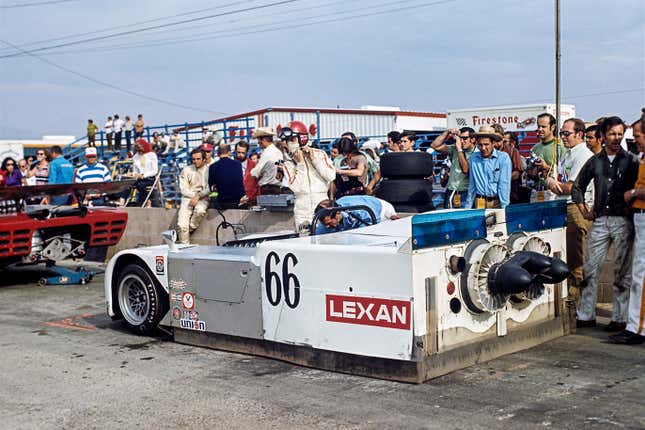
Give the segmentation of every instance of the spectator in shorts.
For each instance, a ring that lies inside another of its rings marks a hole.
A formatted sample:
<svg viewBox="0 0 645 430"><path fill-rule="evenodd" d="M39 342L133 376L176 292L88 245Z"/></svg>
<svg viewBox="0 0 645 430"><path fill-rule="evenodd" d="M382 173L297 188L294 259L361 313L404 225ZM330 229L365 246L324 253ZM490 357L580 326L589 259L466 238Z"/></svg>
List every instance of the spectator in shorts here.
<svg viewBox="0 0 645 430"><path fill-rule="evenodd" d="M92 119L88 119L87 131L88 145L91 146L96 146L96 134L99 130L99 128L94 123Z"/></svg>

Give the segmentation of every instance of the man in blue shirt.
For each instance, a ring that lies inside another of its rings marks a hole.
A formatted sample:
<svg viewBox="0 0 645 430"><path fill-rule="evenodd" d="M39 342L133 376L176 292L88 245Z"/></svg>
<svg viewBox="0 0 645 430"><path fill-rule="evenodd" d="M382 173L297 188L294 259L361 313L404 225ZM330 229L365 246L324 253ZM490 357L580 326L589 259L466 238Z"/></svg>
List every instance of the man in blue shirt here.
<svg viewBox="0 0 645 430"><path fill-rule="evenodd" d="M231 152L229 144L220 144L218 148L218 154L219 160L210 166L208 176L208 183L211 191L217 191L216 206L222 209L232 209L240 207L240 200L245 194L243 182L242 167L241 163L237 160L231 158Z"/></svg>
<svg viewBox="0 0 645 430"><path fill-rule="evenodd" d="M52 160L50 162L48 182L50 185L59 184L72 184L74 177L74 168L71 162L63 157L61 146L56 145L51 148L50 153ZM71 204L72 200L72 194L65 194L67 195L52 196L50 201L52 205L64 205Z"/></svg>
<svg viewBox="0 0 645 430"><path fill-rule="evenodd" d="M509 156L505 152L496 150L493 143L504 138L489 126L482 126L479 132L475 134L479 151L474 152L469 161L469 184L468 193L464 208L504 208L510 203L510 186L512 170L512 163Z"/></svg>
<svg viewBox="0 0 645 430"><path fill-rule="evenodd" d="M394 220L399 219L393 206L386 201L367 195L352 195L342 197L335 201L327 200L321 201L314 212L328 211L324 216L320 217L320 221L316 227L316 235L334 232L349 230L373 224L369 213L365 210L360 209L348 211L329 211L328 210L335 207L365 206L371 209L374 213L377 223L388 220Z"/></svg>

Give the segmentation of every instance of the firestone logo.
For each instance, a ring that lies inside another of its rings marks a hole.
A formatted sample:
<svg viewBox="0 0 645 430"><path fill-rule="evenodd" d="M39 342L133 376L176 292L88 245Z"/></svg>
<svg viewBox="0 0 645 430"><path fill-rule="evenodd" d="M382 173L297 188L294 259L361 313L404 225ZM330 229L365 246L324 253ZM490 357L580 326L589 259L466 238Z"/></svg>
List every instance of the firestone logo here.
<svg viewBox="0 0 645 430"><path fill-rule="evenodd" d="M411 302L407 301L383 299L366 297L331 295L326 295L326 321L333 322L366 325L408 330L411 326Z"/></svg>

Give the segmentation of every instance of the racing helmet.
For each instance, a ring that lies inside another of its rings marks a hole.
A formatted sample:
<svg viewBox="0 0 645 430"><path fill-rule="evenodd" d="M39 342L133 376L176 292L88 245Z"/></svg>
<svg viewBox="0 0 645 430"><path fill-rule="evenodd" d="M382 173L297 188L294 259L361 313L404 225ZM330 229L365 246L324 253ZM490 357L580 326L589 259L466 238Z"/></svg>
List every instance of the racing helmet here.
<svg viewBox="0 0 645 430"><path fill-rule="evenodd" d="M307 127L303 122L299 121L292 121L287 124L287 126L280 129L279 136L281 140L286 140L290 138L295 135L298 137L298 141L301 146L305 146L309 143L308 135L308 131Z"/></svg>

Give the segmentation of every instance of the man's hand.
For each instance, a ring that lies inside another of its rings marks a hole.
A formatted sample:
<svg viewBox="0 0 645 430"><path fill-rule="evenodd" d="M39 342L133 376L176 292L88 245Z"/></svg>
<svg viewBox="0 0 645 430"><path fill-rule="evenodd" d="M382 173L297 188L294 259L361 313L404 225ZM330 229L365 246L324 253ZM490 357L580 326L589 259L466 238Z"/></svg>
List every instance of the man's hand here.
<svg viewBox="0 0 645 430"><path fill-rule="evenodd" d="M546 181L546 184L550 191L554 193L559 195L563 193L563 191L560 184L556 179L552 177L548 177Z"/></svg>
<svg viewBox="0 0 645 430"><path fill-rule="evenodd" d="M455 137L455 147L456 147L458 151L463 151L463 142L459 134L456 134Z"/></svg>
<svg viewBox="0 0 645 430"><path fill-rule="evenodd" d="M190 199L189 206L191 207L195 207L199 201L199 195L196 195Z"/></svg>
<svg viewBox="0 0 645 430"><path fill-rule="evenodd" d="M635 194L633 189L631 190L629 190L624 193L624 199L627 204L631 203L631 201L635 198Z"/></svg>
<svg viewBox="0 0 645 430"><path fill-rule="evenodd" d="M590 211L588 207L583 203L578 203L577 206L584 218L591 221L594 221L594 215L592 211Z"/></svg>
<svg viewBox="0 0 645 430"><path fill-rule="evenodd" d="M293 158L296 163L300 163L304 161L304 158L302 150L298 149L292 155Z"/></svg>

